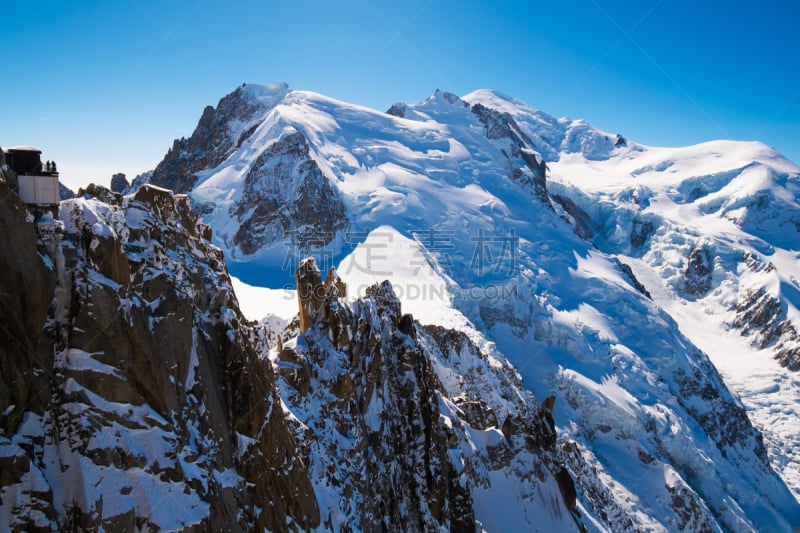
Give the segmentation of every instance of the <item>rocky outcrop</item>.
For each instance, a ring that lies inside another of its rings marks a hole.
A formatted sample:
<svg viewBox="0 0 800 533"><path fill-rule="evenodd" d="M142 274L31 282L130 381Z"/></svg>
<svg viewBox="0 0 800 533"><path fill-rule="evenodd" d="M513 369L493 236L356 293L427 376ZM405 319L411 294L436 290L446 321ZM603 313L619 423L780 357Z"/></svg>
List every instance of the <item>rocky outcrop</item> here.
<svg viewBox="0 0 800 533"><path fill-rule="evenodd" d="M124 193L130 186L125 174L123 173L117 173L112 176L110 184L110 188L113 192L120 193Z"/></svg>
<svg viewBox="0 0 800 533"><path fill-rule="evenodd" d="M742 449L752 450L752 460L759 462L765 470L769 470L769 462L763 443L761 434L752 425L743 406L727 394L721 378L709 360L697 353L697 362L695 368L688 372L683 369L676 369L672 376L677 386L678 400L711 438L724 457L729 453L737 453Z"/></svg>
<svg viewBox="0 0 800 533"><path fill-rule="evenodd" d="M406 114L408 106L403 102L397 102L390 107L386 112L388 114L400 118L404 118Z"/></svg>
<svg viewBox="0 0 800 533"><path fill-rule="evenodd" d="M430 364L397 328L400 319L399 304L388 286L369 288L370 301L355 312L346 307L330 307L336 300L333 290L325 294L326 308L316 310L317 326L302 336L303 347L297 342L285 345L277 362L280 374L287 377L294 372L281 363L290 360L307 361L310 386L296 388L291 378L285 382L291 388L285 391L292 407L315 405L314 412L296 430L307 460L320 475L315 483L339 487L343 496L338 512L321 517L328 528L340 529L342 512L349 523L363 530L397 529L419 531L448 527L460 530L474 526L469 491L459 479L447 456L448 434L441 420L435 391L437 386ZM328 334L333 329L352 331L352 338ZM334 336L334 349L329 348L329 336ZM338 439L329 440L326 435L338 435Z"/></svg>
<svg viewBox="0 0 800 533"><path fill-rule="evenodd" d="M759 348L764 348L776 342L781 335L785 318L779 299L767 293L764 287L747 291L741 296L736 308L737 317L734 322L734 326L741 329L744 335L753 332L758 334L757 344Z"/></svg>
<svg viewBox="0 0 800 533"><path fill-rule="evenodd" d="M800 371L800 337L795 326L789 319L786 309L779 295L775 295L764 285L758 284L740 291L735 309L736 316L731 324L743 334L751 336L752 344L760 349L771 348L777 360L785 367L795 371ZM754 253L745 253L741 259L750 274L773 275L776 269L773 263L764 260Z"/></svg>
<svg viewBox="0 0 800 533"><path fill-rule="evenodd" d="M321 274L313 258L307 258L300 262L295 276L299 309L299 329L300 333L307 331L312 325L322 305L326 298L343 298L347 296L345 283L335 273L333 266L329 270L323 283Z"/></svg>
<svg viewBox="0 0 800 533"><path fill-rule="evenodd" d="M48 311L55 288L55 279L39 254L36 231L32 216L18 196L4 182L0 181L0 234L4 236L0 241L0 335L0 366L3 370L0 380L0 430L2 435L10 435L15 432L22 420L24 414L23 405L40 411L46 408L48 400L49 377L52 373L52 359L47 351L54 339L44 331L48 316Z"/></svg>
<svg viewBox="0 0 800 533"><path fill-rule="evenodd" d="M705 247L700 246L693 249L688 256L686 268L684 274L684 289L685 293L691 296L698 297L707 293L710 289L712 285L713 261L709 250Z"/></svg>
<svg viewBox="0 0 800 533"><path fill-rule="evenodd" d="M583 239L590 240L595 234L592 225L592 221L590 215L576 204L571 198L559 195L552 195L552 200L562 207L571 220L575 233Z"/></svg>
<svg viewBox="0 0 800 533"><path fill-rule="evenodd" d="M743 335L753 335L753 344L762 349L770 347L774 349L775 356L782 365L794 371L800 371L800 336L794 326L789 320L779 298L768 293L764 286L744 291L740 296L736 308L736 317L733 323L734 327L740 329Z"/></svg>
<svg viewBox="0 0 800 533"><path fill-rule="evenodd" d="M146 185L133 196L123 198L102 187L88 187L81 198L61 204L60 215L66 230L62 241L38 242L33 223L24 206L8 198L0 204L0 224L8 238L2 242L2 291L0 361L4 366L0 384L0 485L0 529L26 530L107 529L126 531L148 529L274 530L305 529L319 525L318 503L277 398L271 365L258 357L252 331L238 310L221 252L205 239L206 229L192 213L186 198Z"/></svg>
<svg viewBox="0 0 800 533"><path fill-rule="evenodd" d="M233 242L244 255L251 255L261 248L290 239L299 251L325 247L334 239L337 233L348 227L345 209L337 193L311 156L308 142L300 132L292 131L278 139L260 155L247 174L241 200L229 210L231 216L240 221L240 227L233 237Z"/></svg>
<svg viewBox="0 0 800 533"><path fill-rule="evenodd" d="M301 262L295 275L297 291L297 296L299 308L300 332L305 332L310 328L324 298L323 285L320 272L313 257Z"/></svg>
<svg viewBox="0 0 800 533"><path fill-rule="evenodd" d="M651 221L645 220L634 220L630 236L630 242L631 246L637 248L641 247L646 243L648 238L655 232L655 226Z"/></svg>
<svg viewBox="0 0 800 533"><path fill-rule="evenodd" d="M509 161L509 169L510 175L515 181L532 188L536 196L549 207L550 203L547 195L546 174L546 164L534 147L533 143L508 113L502 113L478 103L471 106L472 113L484 124L486 135L489 140L508 144L507 149L501 149Z"/></svg>
<svg viewBox="0 0 800 533"><path fill-rule="evenodd" d="M625 277L637 291L652 301L652 296L646 288L638 279L635 275L631 267L617 258L614 258L614 262L619 268L625 276Z"/></svg>

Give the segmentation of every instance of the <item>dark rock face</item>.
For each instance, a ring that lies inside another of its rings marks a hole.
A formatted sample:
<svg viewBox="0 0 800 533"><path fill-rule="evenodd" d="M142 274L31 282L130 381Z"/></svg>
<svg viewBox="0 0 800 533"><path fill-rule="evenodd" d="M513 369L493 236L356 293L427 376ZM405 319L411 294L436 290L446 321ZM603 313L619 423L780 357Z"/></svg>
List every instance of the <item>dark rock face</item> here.
<svg viewBox="0 0 800 533"><path fill-rule="evenodd" d="M123 173L117 173L112 176L110 184L110 188L113 192L120 193L124 193L130 186L125 174Z"/></svg>
<svg viewBox="0 0 800 533"><path fill-rule="evenodd" d="M625 276L635 289L643 295L652 300L652 296L643 284L636 277L633 271L630 266L615 258L614 261L618 266Z"/></svg>
<svg viewBox="0 0 800 533"><path fill-rule="evenodd" d="M403 333L407 335L414 335L415 333L414 320L412 314L404 314L400 320L398 326L398 330Z"/></svg>
<svg viewBox="0 0 800 533"><path fill-rule="evenodd" d="M728 452L740 449L751 449L756 459L765 469L769 470L769 461L759 432L753 428L744 408L732 398L726 397L719 391L725 391L725 385L710 361L701 354L697 354L698 365L690 372L679 369L674 372L673 376L678 387L678 399L687 411L713 440L724 457Z"/></svg>
<svg viewBox="0 0 800 533"><path fill-rule="evenodd" d="M574 509L577 504L577 494L574 481L569 472L565 467L562 467L556 475L556 480L565 502L569 509Z"/></svg>
<svg viewBox="0 0 800 533"><path fill-rule="evenodd" d="M494 141L508 141L510 146L508 151L503 150L509 161L509 171L512 178L524 185L532 187L537 197L549 207L550 203L547 195L546 176L546 164L534 150L534 144L520 128L509 114L496 111L479 103L472 106L471 110L485 126L487 138ZM522 164L517 163L518 159Z"/></svg>
<svg viewBox="0 0 800 533"><path fill-rule="evenodd" d="M737 317L734 324L737 328L741 328L745 334L754 331L759 334L758 347L764 348L776 342L780 337L782 330L782 323L785 318L780 301L775 297L766 293L766 289L762 287L756 290L751 290L744 293L736 307Z"/></svg>
<svg viewBox="0 0 800 533"><path fill-rule="evenodd" d="M764 287L746 291L740 295L736 308L736 316L733 325L741 330L743 335L754 334L753 343L760 348L773 347L776 359L784 366L794 371L800 371L800 349L798 345L800 338L796 329L788 319L786 312L778 298L768 293Z"/></svg>
<svg viewBox="0 0 800 533"><path fill-rule="evenodd" d="M321 274L313 258L307 258L300 262L295 276L299 309L299 334L307 331L313 324L315 319L319 313L323 303L327 300L347 297L347 284L337 276L332 266L329 270L323 283Z"/></svg>
<svg viewBox="0 0 800 533"><path fill-rule="evenodd" d="M399 102L392 105L386 112L387 114L401 118L404 118L407 111L407 103Z"/></svg>
<svg viewBox="0 0 800 533"><path fill-rule="evenodd" d="M589 462L585 460L578 445L573 442L564 442L559 445L557 456L568 467L567 475L570 469L575 475L570 477L574 480L578 480L584 499L589 501L593 506L598 517L608 526L611 531L634 531L636 527L633 521L624 508L619 505L610 489L598 480L596 467Z"/></svg>
<svg viewBox="0 0 800 533"><path fill-rule="evenodd" d="M135 196L122 199L102 187L88 187L83 199L62 204L61 217L67 228L63 241L39 242L25 207L7 199L0 204L0 227L13 238L2 240L0 331L0 361L4 370L0 382L1 516L15 516L14 529L137 529L284 530L313 528L320 522L316 498L277 399L271 366L257 356L252 332L238 310L221 252L204 239L204 228L191 211L186 198L146 185Z"/></svg>
<svg viewBox="0 0 800 533"><path fill-rule="evenodd" d="M325 295L320 272L313 258L309 258L301 262L295 275L298 299L300 324L300 333L305 332L310 328L317 313L323 301Z"/></svg>
<svg viewBox="0 0 800 533"><path fill-rule="evenodd" d="M646 242L650 235L654 234L655 228L653 223L649 221L635 220L633 223L630 239L631 246L636 247L642 247Z"/></svg>
<svg viewBox="0 0 800 533"><path fill-rule="evenodd" d="M348 226L346 211L337 193L311 156L306 138L299 132L295 131L280 138L268 149L263 152L247 174L242 200L231 208L231 215L240 221L240 227L232 240L246 256L264 246L279 242L289 237L297 241L298 248L321 247L328 244L336 234Z"/></svg>
<svg viewBox="0 0 800 533"><path fill-rule="evenodd" d="M785 332L787 340L792 341L791 343L783 343L779 344L776 350L776 359L784 366L794 371L800 371L800 350L797 346L797 342L800 338L792 325L787 323L787 326Z"/></svg>
<svg viewBox="0 0 800 533"><path fill-rule="evenodd" d="M562 207L571 218L574 223L573 227L576 234L585 240L590 240L595 234L592 225L591 217L570 198L559 195L554 195L550 198Z"/></svg>
<svg viewBox="0 0 800 533"><path fill-rule="evenodd" d="M13 434L20 422L24 413L21 409L9 409L10 406L29 406L42 411L49 401L49 395L41 392L48 389L49 377L52 373L52 357L47 356L47 349L54 341L44 330L56 281L39 255L36 232L32 217L23 203L4 182L0 181L0 235L4 236L0 241L0 321L0 367L2 371L0 382L0 428L5 435Z"/></svg>
<svg viewBox="0 0 800 533"><path fill-rule="evenodd" d="M738 301L735 309L736 315L732 325L741 331L742 335L752 335L752 344L762 349L771 347L776 358L783 366L795 371L800 371L800 336L787 315L785 307L781 302L780 297L769 293L764 285L741 291L738 296ZM765 261L755 254L745 253L741 260L752 273L770 274L775 271L775 267L771 262Z"/></svg>
<svg viewBox="0 0 800 533"><path fill-rule="evenodd" d="M710 290L712 283L713 261L709 251L703 247L693 248L689 255L686 268L684 275L684 291L688 294L695 297L704 295Z"/></svg>
<svg viewBox="0 0 800 533"><path fill-rule="evenodd" d="M243 85L220 100L216 108L207 105L195 130L189 138L176 139L172 147L153 172L149 183L181 193L186 193L191 190L196 181L194 173L204 169L215 167L221 163L254 132L265 110L261 102L251 98ZM241 132L230 127L235 120L242 125Z"/></svg>

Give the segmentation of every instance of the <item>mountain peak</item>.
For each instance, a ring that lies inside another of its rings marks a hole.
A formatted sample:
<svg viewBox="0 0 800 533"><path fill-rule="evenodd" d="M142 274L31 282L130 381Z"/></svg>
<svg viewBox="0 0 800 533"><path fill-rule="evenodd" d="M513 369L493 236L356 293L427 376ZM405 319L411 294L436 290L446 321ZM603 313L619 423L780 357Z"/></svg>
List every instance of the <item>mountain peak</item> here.
<svg viewBox="0 0 800 533"><path fill-rule="evenodd" d="M451 104L461 103L466 106L468 104L455 94L451 92L442 90L437 88L434 93L431 97L429 97L428 101L435 100L444 100Z"/></svg>
<svg viewBox="0 0 800 533"><path fill-rule="evenodd" d="M472 105L479 103L502 112L509 112L513 114L518 114L520 110L527 111L534 114L540 114L552 119L553 118L546 114L531 106L525 102L499 91L484 88L475 90L463 96L462 99Z"/></svg>
<svg viewBox="0 0 800 533"><path fill-rule="evenodd" d="M241 91L253 101L272 107L285 97L291 90L289 86L286 82L273 82L265 85L261 84L245 83L240 86Z"/></svg>

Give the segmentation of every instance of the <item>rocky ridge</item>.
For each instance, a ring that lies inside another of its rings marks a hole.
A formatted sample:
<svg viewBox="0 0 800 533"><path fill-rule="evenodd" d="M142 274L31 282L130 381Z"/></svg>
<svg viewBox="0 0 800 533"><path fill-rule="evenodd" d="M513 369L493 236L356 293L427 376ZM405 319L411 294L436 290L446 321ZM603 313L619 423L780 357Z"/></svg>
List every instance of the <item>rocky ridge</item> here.
<svg viewBox="0 0 800 533"><path fill-rule="evenodd" d="M37 228L28 209L1 185L0 222L4 231L2 266L3 380L0 389L0 530L111 529L115 530L262 529L306 529L319 524L319 511L305 465L297 459L296 444L286 425L276 392L272 369L256 352L251 331L239 312L221 251L208 242L209 229L198 221L184 197L149 185L128 198L94 185L60 206L61 229L48 234Z"/></svg>
<svg viewBox="0 0 800 533"><path fill-rule="evenodd" d="M551 405L541 408L511 369L495 364L460 332L435 326L422 326L403 311L389 281L369 288L364 298L348 305L344 286L332 270L323 282L313 258L301 263L297 275L301 328L277 335L283 340L272 346L261 345L276 366L282 399L291 414L291 425L309 468L321 507L323 528L331 530L473 531L481 527L495 530L504 518L489 504L496 480L502 478L526 495L509 520L532 527L548 524L561 530L577 529L580 524L573 479L555 458L556 437Z"/></svg>
<svg viewBox="0 0 800 533"><path fill-rule="evenodd" d="M170 189L178 193L185 193L191 190L197 180L195 173L201 170L219 165L252 134L263 118L264 112L277 103L270 91L285 94L289 87L284 84L274 84L265 91L261 91L259 86L244 84L228 95L222 98L216 107L206 106L195 130L189 138L176 139L163 160L154 170L149 182L155 185Z"/></svg>
<svg viewBox="0 0 800 533"><path fill-rule="evenodd" d="M372 530L387 529L472 531L497 519L489 506L495 476L509 477L525 492L526 519L576 530L580 524L574 479L556 460L552 400L540 408L514 372L483 354L463 333L435 326L422 326L403 313L389 282L371 288L366 298L352 306L343 301L347 286L331 270L323 283L313 259L302 262L297 274L300 299L299 330L287 329L272 351L254 332L238 311L220 250L207 243L210 232L190 210L186 197L147 184L129 197L93 185L60 206L60 221L51 232L47 216L37 222L15 195L0 206L0 223L20 239L7 240L3 280L5 349L0 351L10 379L2 380L0 526L12 530L116 529L270 529ZM11 283L42 289L11 298ZM276 368L282 399L289 411L288 425L276 388L270 359ZM496 389L465 369L492 376L500 384Z"/></svg>

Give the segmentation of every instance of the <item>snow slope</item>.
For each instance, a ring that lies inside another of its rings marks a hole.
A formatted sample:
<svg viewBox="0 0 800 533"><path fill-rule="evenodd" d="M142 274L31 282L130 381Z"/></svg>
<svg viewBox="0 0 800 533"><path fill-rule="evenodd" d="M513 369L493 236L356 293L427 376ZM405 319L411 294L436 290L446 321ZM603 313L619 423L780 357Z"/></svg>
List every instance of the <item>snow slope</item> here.
<svg viewBox="0 0 800 533"><path fill-rule="evenodd" d="M576 479L587 522L601 529L784 531L800 525L800 506L784 483L796 480L791 439L780 441L781 429L765 433L772 463L738 396L763 431L770 413L796 428L796 400L750 380L736 360L764 357L763 373L791 391L797 381L771 362L773 352L791 366L797 341L791 334L797 315L797 168L761 144L720 142L679 149L649 148L597 130L582 121L554 119L517 100L487 90L461 97L439 91L419 105L398 104L385 114L309 92L282 90L255 129L221 164L199 171L190 196L229 258L231 271L248 284L280 288L291 278L300 256L313 255L325 271L331 265L354 288L385 279L396 281L401 302L420 320L462 329L480 346L490 346L521 373L527 387L540 399L555 394L561 459ZM725 335L731 342L714 345L708 331ZM249 227L258 238L243 239L240 228ZM727 357L721 346L734 350L737 357Z"/></svg>
<svg viewBox="0 0 800 533"><path fill-rule="evenodd" d="M598 163L573 155L551 164L550 189L568 197L588 213L596 233L590 240L602 250L615 254L630 266L658 305L670 314L685 335L710 356L730 387L741 397L758 429L762 431L774 464L800 501L800 479L798 475L800 436L790 429L799 423L800 380L796 373L780 366L775 354L796 371L797 340L794 331L800 305L798 289L800 239L799 228L800 169L762 144L719 141L686 148L645 148ZM707 289L701 294L686 294L687 258L693 249L709 249L711 275ZM762 290L778 304L762 310L777 331L772 339L740 318L749 298ZM632 244L631 235L642 220L653 225L653 229L641 245ZM796 354L781 357L781 352Z"/></svg>
<svg viewBox="0 0 800 533"><path fill-rule="evenodd" d="M551 193L571 199L585 214L593 233L589 240L601 250L615 255L628 264L659 306L666 310L692 342L708 354L734 391L741 396L759 430L763 432L774 464L800 501L798 433L790 429L800 423L798 404L800 380L795 373L784 369L774 359L775 351L797 351L797 339L791 334L770 342L735 316L749 294L763 288L779 302L777 309L768 309L781 329L793 329L798 322L800 262L800 168L760 142L715 141L682 148L648 147L628 142L612 151L578 150L563 141L550 119L523 103L488 91L477 91L464 99L506 111L515 117L522 128L552 148L547 185ZM710 286L704 295L690 295L685 290L687 258L694 248L710 249L713 261ZM652 233L635 243L634 234L650 223ZM796 356L787 360L797 370Z"/></svg>

